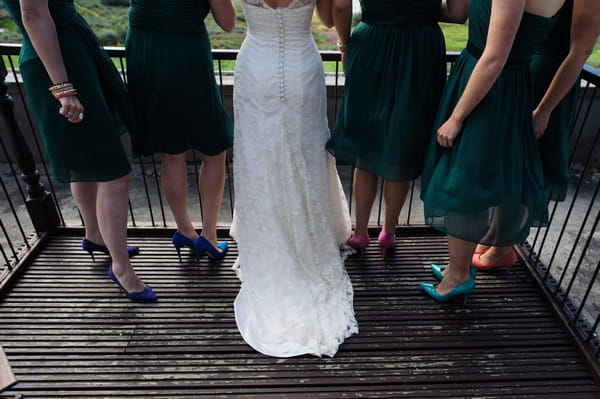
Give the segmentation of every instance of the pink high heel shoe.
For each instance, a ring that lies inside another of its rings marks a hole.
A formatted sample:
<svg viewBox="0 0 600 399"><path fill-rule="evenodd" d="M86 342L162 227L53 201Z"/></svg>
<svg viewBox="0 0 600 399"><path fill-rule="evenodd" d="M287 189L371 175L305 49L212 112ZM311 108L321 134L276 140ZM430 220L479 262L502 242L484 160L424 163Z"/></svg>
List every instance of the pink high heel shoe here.
<svg viewBox="0 0 600 399"><path fill-rule="evenodd" d="M353 232L351 237L347 240L347 245L359 251L359 258L363 258L365 248L369 245L370 239L368 233L365 233L359 236L356 236L354 232Z"/></svg>
<svg viewBox="0 0 600 399"><path fill-rule="evenodd" d="M381 231L378 237L378 242L380 246L382 249L382 258L385 258L387 250L389 249L393 249L396 245L396 239L395 234L389 233L388 233Z"/></svg>

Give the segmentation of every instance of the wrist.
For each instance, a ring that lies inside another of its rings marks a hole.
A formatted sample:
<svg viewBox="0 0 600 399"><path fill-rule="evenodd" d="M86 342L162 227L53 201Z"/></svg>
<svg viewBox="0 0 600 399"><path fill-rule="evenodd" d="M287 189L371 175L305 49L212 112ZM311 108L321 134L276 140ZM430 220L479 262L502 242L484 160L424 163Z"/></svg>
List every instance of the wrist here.
<svg viewBox="0 0 600 399"><path fill-rule="evenodd" d="M347 43L345 43L340 40L337 41L337 46L339 50L339 51L344 52L347 50Z"/></svg>

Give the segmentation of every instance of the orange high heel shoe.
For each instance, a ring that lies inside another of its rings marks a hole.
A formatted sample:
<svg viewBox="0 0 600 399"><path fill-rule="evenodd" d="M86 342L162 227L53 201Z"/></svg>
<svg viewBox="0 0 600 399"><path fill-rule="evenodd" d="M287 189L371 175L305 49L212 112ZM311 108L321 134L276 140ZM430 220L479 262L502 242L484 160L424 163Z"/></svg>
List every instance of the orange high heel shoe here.
<svg viewBox="0 0 600 399"><path fill-rule="evenodd" d="M494 262L490 264L486 264L482 263L480 258L481 254L474 254L472 258L472 263L477 269L486 271L490 271L495 268L501 266L506 266L506 271L509 272L512 265L517 262L517 257L514 251L512 249L510 252L498 259Z"/></svg>

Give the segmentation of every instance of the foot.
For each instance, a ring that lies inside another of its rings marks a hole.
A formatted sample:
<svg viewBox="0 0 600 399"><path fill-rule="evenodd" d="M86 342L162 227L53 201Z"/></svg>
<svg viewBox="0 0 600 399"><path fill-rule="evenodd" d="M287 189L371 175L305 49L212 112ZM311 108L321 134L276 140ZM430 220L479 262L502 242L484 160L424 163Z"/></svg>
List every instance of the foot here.
<svg viewBox="0 0 600 399"><path fill-rule="evenodd" d="M451 292L459 286L471 279L475 280L473 275L472 275L470 270L468 270L466 275L462 275L456 276L453 274L449 274L445 275L443 279L436 287L436 292L440 295L445 295Z"/></svg>
<svg viewBox="0 0 600 399"><path fill-rule="evenodd" d="M516 255L511 247L492 247L483 254L473 254L472 264L479 269L484 270L491 270L499 266L507 266L507 270L509 270L511 265L517 262L517 258Z"/></svg>
<svg viewBox="0 0 600 399"><path fill-rule="evenodd" d="M120 267L114 264L113 263L112 270L114 275L117 279L121 285L123 289L130 293L140 292L143 291L146 285L144 283L135 273L131 267Z"/></svg>
<svg viewBox="0 0 600 399"><path fill-rule="evenodd" d="M486 252L490 247L491 246L480 244L478 244L476 248L474 253L477 254L482 254Z"/></svg>

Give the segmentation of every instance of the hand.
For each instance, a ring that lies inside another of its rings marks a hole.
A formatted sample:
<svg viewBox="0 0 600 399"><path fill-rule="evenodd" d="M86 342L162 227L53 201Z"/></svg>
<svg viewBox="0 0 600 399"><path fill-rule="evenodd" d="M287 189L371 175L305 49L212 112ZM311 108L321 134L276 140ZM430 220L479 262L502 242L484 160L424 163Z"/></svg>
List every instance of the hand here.
<svg viewBox="0 0 600 399"><path fill-rule="evenodd" d="M456 119L451 116L447 121L442 124L438 130L437 135L437 140L440 146L445 147L452 147L456 138L461 131L463 122Z"/></svg>
<svg viewBox="0 0 600 399"><path fill-rule="evenodd" d="M537 109L533 111L533 126L534 132L536 139L540 139L542 137L546 130L549 122L550 114L539 111Z"/></svg>
<svg viewBox="0 0 600 399"><path fill-rule="evenodd" d="M80 123L83 119L84 113L83 115L84 108L79 101L76 96L69 96L58 99L61 105L59 113L67 118L68 121L72 123Z"/></svg>

